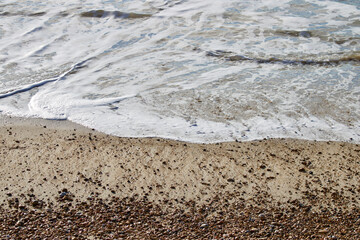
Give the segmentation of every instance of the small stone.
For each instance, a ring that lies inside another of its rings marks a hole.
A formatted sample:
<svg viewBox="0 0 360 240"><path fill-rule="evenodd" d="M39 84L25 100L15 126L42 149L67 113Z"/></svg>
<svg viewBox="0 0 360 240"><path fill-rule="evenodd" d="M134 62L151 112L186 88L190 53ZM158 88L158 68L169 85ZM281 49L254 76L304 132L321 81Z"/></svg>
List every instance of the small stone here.
<svg viewBox="0 0 360 240"><path fill-rule="evenodd" d="M23 205L19 205L19 209L22 210L26 210L26 207Z"/></svg>
<svg viewBox="0 0 360 240"><path fill-rule="evenodd" d="M208 224L204 223L200 225L200 228L204 228L208 227Z"/></svg>
<svg viewBox="0 0 360 240"><path fill-rule="evenodd" d="M63 189L63 191L59 194L59 198L57 198L61 201L73 201L73 199L74 195L69 192L65 189Z"/></svg>
<svg viewBox="0 0 360 240"><path fill-rule="evenodd" d="M322 229L318 231L318 233L323 234L325 234L329 232L329 230L327 229Z"/></svg>
<svg viewBox="0 0 360 240"><path fill-rule="evenodd" d="M60 198L62 198L66 196L67 194L67 192L61 192L60 194Z"/></svg>
<svg viewBox="0 0 360 240"><path fill-rule="evenodd" d="M82 211L78 211L76 214L76 216L82 216L83 214L83 212Z"/></svg>
<svg viewBox="0 0 360 240"><path fill-rule="evenodd" d="M19 227L17 226L23 226L24 224L24 219L21 219L17 221L15 225L15 226Z"/></svg>
<svg viewBox="0 0 360 240"><path fill-rule="evenodd" d="M251 231L249 232L253 233L258 231L258 229L257 228L253 228L249 230Z"/></svg>
<svg viewBox="0 0 360 240"><path fill-rule="evenodd" d="M34 201L33 201L31 205L35 208L42 208L43 205L41 201L36 200Z"/></svg>

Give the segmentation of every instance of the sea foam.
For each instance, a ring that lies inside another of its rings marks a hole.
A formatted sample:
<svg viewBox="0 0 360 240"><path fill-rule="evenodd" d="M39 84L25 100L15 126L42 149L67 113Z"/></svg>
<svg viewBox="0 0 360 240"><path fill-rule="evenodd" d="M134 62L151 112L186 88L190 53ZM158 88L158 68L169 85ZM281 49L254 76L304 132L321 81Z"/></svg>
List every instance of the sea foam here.
<svg viewBox="0 0 360 240"><path fill-rule="evenodd" d="M285 137L306 139L360 142L360 27L358 17L360 13L360 3L353 1L308 0L298 1L283 0L279 1L234 1L182 1L100 1L48 1L42 4L37 1L16 2L5 0L0 6L2 21L0 28L0 111L4 114L26 117L37 117L51 119L67 119L91 128L110 134L127 137L161 137L194 142L213 142Z"/></svg>

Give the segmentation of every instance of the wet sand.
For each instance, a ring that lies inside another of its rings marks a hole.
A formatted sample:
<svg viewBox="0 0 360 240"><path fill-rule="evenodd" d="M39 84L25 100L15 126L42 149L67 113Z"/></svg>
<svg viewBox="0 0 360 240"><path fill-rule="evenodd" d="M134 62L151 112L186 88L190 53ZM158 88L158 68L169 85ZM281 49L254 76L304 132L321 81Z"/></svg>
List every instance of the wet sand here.
<svg viewBox="0 0 360 240"><path fill-rule="evenodd" d="M360 239L360 145L340 142L322 142L288 139L274 139L246 142L234 142L211 144L197 144L154 138L121 138L103 134L66 121L33 120L2 117L0 128L0 193L1 214L0 237L12 239L35 238L112 239L195 239L287 239L291 238L340 239Z"/></svg>

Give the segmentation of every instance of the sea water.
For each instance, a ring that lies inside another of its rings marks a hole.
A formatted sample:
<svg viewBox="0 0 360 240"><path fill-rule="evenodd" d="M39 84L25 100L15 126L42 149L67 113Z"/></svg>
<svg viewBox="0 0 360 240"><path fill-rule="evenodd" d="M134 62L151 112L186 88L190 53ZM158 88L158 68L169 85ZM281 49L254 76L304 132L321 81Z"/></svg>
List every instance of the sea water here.
<svg viewBox="0 0 360 240"><path fill-rule="evenodd" d="M211 142L286 137L292 138L360 142L360 0L188 0L88 0L58 0L42 1L2 0L0 4L0 113L8 115L62 120L66 119L109 134L126 137L161 137L194 142Z"/></svg>

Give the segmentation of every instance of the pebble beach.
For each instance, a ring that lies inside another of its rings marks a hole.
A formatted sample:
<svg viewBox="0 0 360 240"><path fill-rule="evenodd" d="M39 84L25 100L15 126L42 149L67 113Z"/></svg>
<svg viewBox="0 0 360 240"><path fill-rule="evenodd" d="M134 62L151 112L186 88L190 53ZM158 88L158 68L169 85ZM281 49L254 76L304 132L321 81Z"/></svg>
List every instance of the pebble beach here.
<svg viewBox="0 0 360 240"><path fill-rule="evenodd" d="M360 145L341 142L296 140L292 139L272 139L244 142L229 142L209 144L198 144L155 138L122 138L108 135L65 121L56 121L3 117L1 121L0 158L1 167L0 196L0 239L360 239Z"/></svg>
<svg viewBox="0 0 360 240"><path fill-rule="evenodd" d="M1 0L0 8L0 239L275 239L360 239L360 0L283 0L279 1L217 0L151 0L147 1L111 0L68 0L28 1Z"/></svg>

